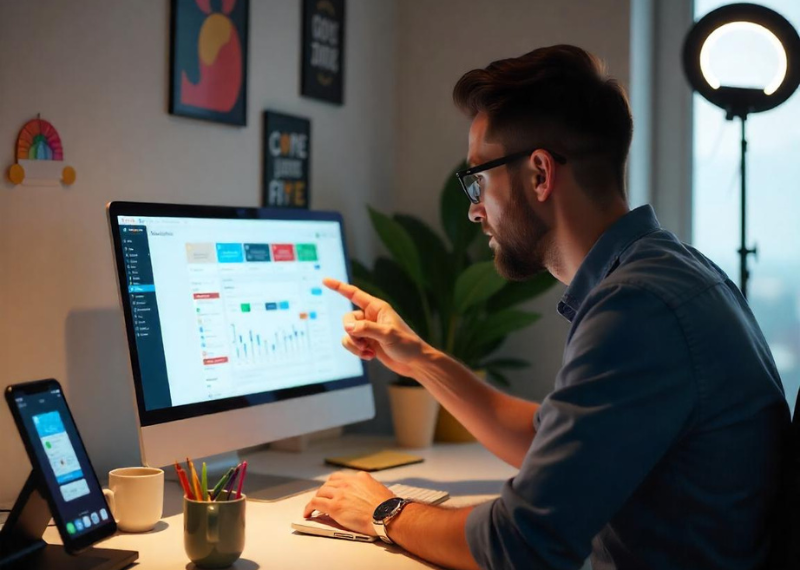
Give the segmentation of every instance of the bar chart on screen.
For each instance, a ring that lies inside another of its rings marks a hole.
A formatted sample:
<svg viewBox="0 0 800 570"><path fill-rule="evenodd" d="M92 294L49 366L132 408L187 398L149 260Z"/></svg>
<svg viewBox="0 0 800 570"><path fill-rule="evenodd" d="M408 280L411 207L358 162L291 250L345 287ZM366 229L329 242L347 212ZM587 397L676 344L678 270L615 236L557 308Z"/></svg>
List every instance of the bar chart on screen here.
<svg viewBox="0 0 800 570"><path fill-rule="evenodd" d="M263 280L250 280L246 278L225 278L223 285L228 340L231 351L231 358L235 366L245 367L266 364L288 364L294 362L310 362L311 358L323 352L330 342L329 326L319 326L325 319L325 307L321 300L321 288L312 280L296 274L288 276L274 275L266 285Z"/></svg>
<svg viewBox="0 0 800 570"><path fill-rule="evenodd" d="M266 302L258 305L244 304L239 314L235 314L230 317L230 344L233 349L231 356L233 364L237 366L299 362L306 362L324 348L319 341L320 336L325 334L324 328L312 324L319 319L317 311L301 312L290 309L291 304L286 302L285 315L280 314L279 310L267 308L274 303Z"/></svg>

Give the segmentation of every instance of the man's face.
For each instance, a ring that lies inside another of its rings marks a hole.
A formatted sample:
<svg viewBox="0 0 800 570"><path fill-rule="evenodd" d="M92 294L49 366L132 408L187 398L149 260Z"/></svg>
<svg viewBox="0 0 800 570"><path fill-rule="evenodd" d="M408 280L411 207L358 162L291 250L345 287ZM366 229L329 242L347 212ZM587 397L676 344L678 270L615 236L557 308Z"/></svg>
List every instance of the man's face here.
<svg viewBox="0 0 800 570"><path fill-rule="evenodd" d="M530 278L546 269L546 259L550 237L550 227L534 210L527 197L532 184L530 168L523 159L517 163L488 170L482 173L480 203L470 205L469 216L473 222L480 223L484 232L491 237L489 243L495 254L495 265L499 273L507 279L518 281ZM507 153L501 144L485 141L488 122L486 115L480 113L472 122L469 139L469 162L471 166L483 163L503 156Z"/></svg>

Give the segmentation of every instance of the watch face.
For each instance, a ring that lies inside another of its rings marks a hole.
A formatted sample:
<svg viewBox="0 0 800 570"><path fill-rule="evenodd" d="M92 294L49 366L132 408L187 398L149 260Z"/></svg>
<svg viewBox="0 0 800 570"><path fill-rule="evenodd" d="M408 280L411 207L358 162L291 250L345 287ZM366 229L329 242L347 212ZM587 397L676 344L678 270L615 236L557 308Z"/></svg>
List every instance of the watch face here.
<svg viewBox="0 0 800 570"><path fill-rule="evenodd" d="M403 502L403 499L399 497L394 497L387 500L380 504L375 510L373 516L373 520L382 520L391 515L394 510Z"/></svg>

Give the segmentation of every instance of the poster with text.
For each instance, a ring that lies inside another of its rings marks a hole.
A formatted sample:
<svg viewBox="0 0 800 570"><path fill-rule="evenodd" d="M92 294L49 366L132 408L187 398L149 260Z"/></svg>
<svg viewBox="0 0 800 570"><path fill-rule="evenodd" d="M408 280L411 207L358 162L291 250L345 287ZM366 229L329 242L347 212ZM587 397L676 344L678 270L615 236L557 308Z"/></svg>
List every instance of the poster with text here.
<svg viewBox="0 0 800 570"><path fill-rule="evenodd" d="M268 207L309 208L310 120L303 118L270 111L266 111L264 115L265 134L264 149L264 182L263 189L264 195L263 204Z"/></svg>
<svg viewBox="0 0 800 570"><path fill-rule="evenodd" d="M303 18L301 88L302 95L337 104L343 104L344 44L344 20L345 0L303 0Z"/></svg>
<svg viewBox="0 0 800 570"><path fill-rule="evenodd" d="M244 126L246 122L248 28L249 0L172 0L171 32L170 91L169 111L173 114Z"/></svg>

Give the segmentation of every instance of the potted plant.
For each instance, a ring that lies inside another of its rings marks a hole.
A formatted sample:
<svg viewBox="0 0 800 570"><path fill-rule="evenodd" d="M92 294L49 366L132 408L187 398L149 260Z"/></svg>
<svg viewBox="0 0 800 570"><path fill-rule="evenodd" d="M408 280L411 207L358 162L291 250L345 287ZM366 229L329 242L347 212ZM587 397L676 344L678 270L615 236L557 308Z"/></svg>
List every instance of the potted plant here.
<svg viewBox="0 0 800 570"><path fill-rule="evenodd" d="M440 199L440 219L446 240L419 218L404 214L386 215L369 207L370 221L389 254L377 258L372 269L352 259L353 281L356 286L390 303L414 330L431 345L444 351L474 370L483 372L488 380L502 386L508 386L506 371L528 367L531 363L519 358L498 358L493 355L510 333L530 326L540 318L539 314L521 309L519 305L535 297L552 286L555 281L548 273L543 273L526 282L508 282L497 274L492 258L493 254L482 234L479 225L468 220L468 202L453 172L442 189ZM400 378L393 385L400 388L412 388L420 386L414 379ZM449 439L462 440L466 432L457 423ZM442 409L438 431L454 420ZM393 418L398 432L398 414L393 402ZM467 167L462 164L456 170Z"/></svg>

